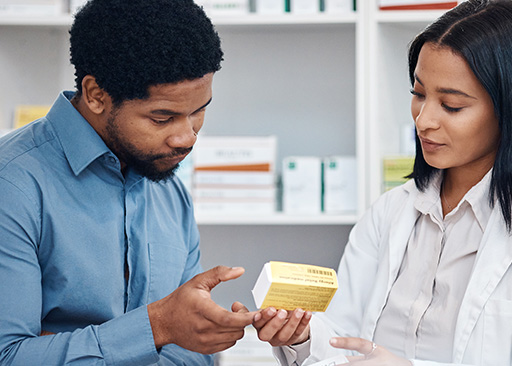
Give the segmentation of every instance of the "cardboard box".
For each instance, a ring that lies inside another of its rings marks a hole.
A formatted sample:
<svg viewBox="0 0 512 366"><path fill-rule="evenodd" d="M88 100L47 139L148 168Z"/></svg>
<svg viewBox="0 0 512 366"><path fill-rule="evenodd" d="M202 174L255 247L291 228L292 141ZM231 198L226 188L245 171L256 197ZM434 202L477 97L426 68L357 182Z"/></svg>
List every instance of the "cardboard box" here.
<svg viewBox="0 0 512 366"><path fill-rule="evenodd" d="M255 9L258 14L271 14L275 15L280 14L284 14L285 12L285 0L256 0Z"/></svg>
<svg viewBox="0 0 512 366"><path fill-rule="evenodd" d="M379 6L380 10L448 10L458 5L458 1L442 0L379 0Z"/></svg>
<svg viewBox="0 0 512 366"><path fill-rule="evenodd" d="M407 176L412 173L414 165L415 158L412 156L388 156L383 159L383 183L384 185L383 190L386 191L403 184L408 180Z"/></svg>
<svg viewBox="0 0 512 366"><path fill-rule="evenodd" d="M63 13L63 5L62 0L0 0L0 14L3 15L50 15L58 15Z"/></svg>
<svg viewBox="0 0 512 366"><path fill-rule="evenodd" d="M323 211L327 213L344 213L357 211L357 162L355 157L351 156L331 156L323 159L323 189L324 193L323 200Z"/></svg>
<svg viewBox="0 0 512 366"><path fill-rule="evenodd" d="M18 105L15 110L14 123L14 129L19 128L31 122L43 117L48 113L51 108L51 105Z"/></svg>
<svg viewBox="0 0 512 366"><path fill-rule="evenodd" d="M249 13L249 0L211 0L210 11L212 15L241 15Z"/></svg>
<svg viewBox="0 0 512 366"><path fill-rule="evenodd" d="M321 159L318 157L288 157L283 160L282 182L283 184L283 212L290 214L320 214L322 202L322 172Z"/></svg>
<svg viewBox="0 0 512 366"><path fill-rule="evenodd" d="M276 158L277 144L277 140L276 136L267 136L263 137L255 136L200 136L194 148L194 166L196 171L274 171L274 166Z"/></svg>
<svg viewBox="0 0 512 366"><path fill-rule="evenodd" d="M320 9L320 7L319 0L290 0L290 12L294 14L312 14L319 13Z"/></svg>
<svg viewBox="0 0 512 366"><path fill-rule="evenodd" d="M336 272L332 269L318 266L283 262L271 261L265 264L252 291L256 306L260 308L274 307L278 309L293 310L298 308L315 312L324 312L327 308L338 287Z"/></svg>
<svg viewBox="0 0 512 366"><path fill-rule="evenodd" d="M323 3L324 3L324 7L323 11L326 13L333 14L339 14L348 13L354 10L353 7L353 1L351 0L324 0Z"/></svg>

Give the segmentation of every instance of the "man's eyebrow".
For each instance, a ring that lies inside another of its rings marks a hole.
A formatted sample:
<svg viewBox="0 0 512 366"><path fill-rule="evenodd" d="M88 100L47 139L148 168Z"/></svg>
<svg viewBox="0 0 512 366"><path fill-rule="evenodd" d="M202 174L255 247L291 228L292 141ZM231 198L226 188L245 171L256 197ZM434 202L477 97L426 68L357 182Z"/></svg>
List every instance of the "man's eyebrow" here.
<svg viewBox="0 0 512 366"><path fill-rule="evenodd" d="M436 91L443 94L447 94L458 95L469 98L476 99L478 99L462 91L456 89L446 88L437 88ZM415 79L420 85L424 86L423 82L421 80L417 75L418 74L414 74Z"/></svg>
<svg viewBox="0 0 512 366"><path fill-rule="evenodd" d="M167 109L159 109L155 110L152 110L151 113L154 114L162 115L167 116L173 116L180 115L181 113ZM207 103L206 103L193 112L194 113L199 111L205 108L211 103L212 99L213 98L210 98Z"/></svg>

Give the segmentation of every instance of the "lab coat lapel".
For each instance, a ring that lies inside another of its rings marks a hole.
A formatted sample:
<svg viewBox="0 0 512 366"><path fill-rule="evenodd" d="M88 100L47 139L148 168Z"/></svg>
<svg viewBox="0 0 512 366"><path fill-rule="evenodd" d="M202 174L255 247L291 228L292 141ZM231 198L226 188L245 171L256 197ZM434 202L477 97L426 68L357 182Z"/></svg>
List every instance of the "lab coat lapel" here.
<svg viewBox="0 0 512 366"><path fill-rule="evenodd" d="M507 231L498 205L493 211L483 236L481 244L477 254L474 267L458 316L455 334L453 360L456 363L461 363L471 335L476 323L480 316L486 303L512 262L512 241Z"/></svg>
<svg viewBox="0 0 512 366"><path fill-rule="evenodd" d="M382 260L385 270L378 277L374 296L368 307L367 322L362 333L362 338L372 339L376 328L377 322L387 301L388 296L392 286L398 274L408 242L411 233L418 216L418 212L414 207L414 202L416 197L415 190L411 190L406 203L401 210L402 211L395 214L393 220L390 225L388 235L383 237L383 242L388 242L387 251Z"/></svg>
<svg viewBox="0 0 512 366"><path fill-rule="evenodd" d="M386 293L388 294L398 274L410 236L419 214L414 205L416 194L410 194L406 206L405 204L402 212L396 215L394 222L392 222L389 234L389 267Z"/></svg>

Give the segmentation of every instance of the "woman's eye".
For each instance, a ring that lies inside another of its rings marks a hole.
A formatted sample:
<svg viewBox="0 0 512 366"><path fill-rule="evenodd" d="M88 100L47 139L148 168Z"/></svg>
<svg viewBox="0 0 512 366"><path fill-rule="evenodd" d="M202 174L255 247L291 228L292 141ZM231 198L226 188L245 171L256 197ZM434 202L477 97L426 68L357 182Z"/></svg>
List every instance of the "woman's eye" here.
<svg viewBox="0 0 512 366"><path fill-rule="evenodd" d="M413 89L411 89L410 92L413 96L420 98L423 98L424 96L424 95L418 92Z"/></svg>
<svg viewBox="0 0 512 366"><path fill-rule="evenodd" d="M463 109L464 108L459 107L455 108L457 107L451 107L445 104L442 104L443 108L447 111L451 113L459 112L459 111Z"/></svg>

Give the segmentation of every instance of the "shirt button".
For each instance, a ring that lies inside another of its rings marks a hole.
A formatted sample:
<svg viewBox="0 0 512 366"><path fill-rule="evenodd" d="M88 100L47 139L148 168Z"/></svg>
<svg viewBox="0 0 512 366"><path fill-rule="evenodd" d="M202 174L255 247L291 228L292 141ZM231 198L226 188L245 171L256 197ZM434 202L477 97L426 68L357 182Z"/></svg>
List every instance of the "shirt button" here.
<svg viewBox="0 0 512 366"><path fill-rule="evenodd" d="M109 157L109 159L110 163L115 165L117 162L115 158L113 157Z"/></svg>

